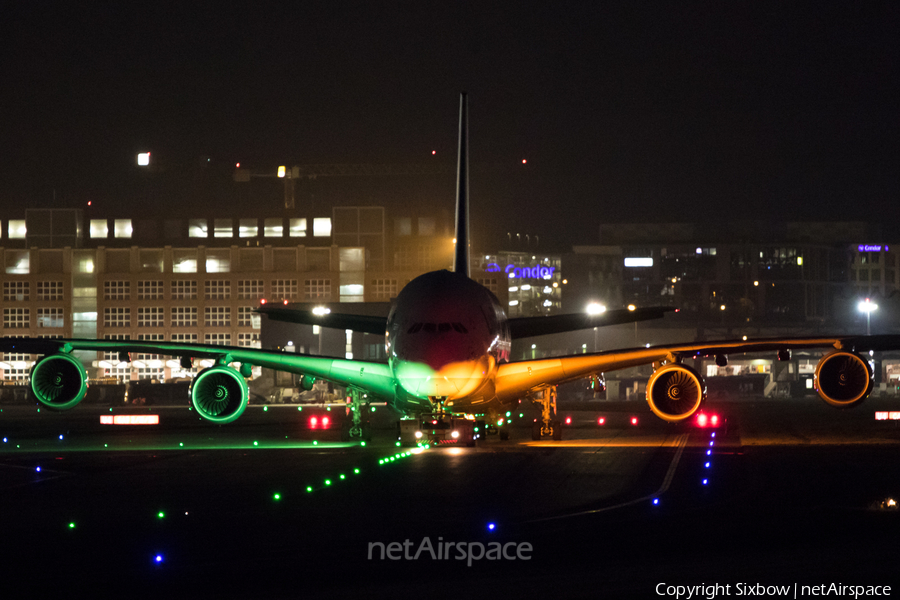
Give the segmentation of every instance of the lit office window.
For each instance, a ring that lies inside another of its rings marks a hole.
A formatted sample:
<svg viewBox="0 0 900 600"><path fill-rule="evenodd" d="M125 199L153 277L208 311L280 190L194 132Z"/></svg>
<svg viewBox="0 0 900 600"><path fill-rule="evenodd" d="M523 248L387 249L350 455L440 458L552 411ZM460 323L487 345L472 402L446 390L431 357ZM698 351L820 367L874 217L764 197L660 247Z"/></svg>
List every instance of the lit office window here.
<svg viewBox="0 0 900 600"><path fill-rule="evenodd" d="M197 250L193 249L183 249L181 250L173 250L173 273L197 273Z"/></svg>
<svg viewBox="0 0 900 600"><path fill-rule="evenodd" d="M283 221L279 218L266 218L264 221L264 237L283 237Z"/></svg>
<svg viewBox="0 0 900 600"><path fill-rule="evenodd" d="M108 223L106 219L98 220L92 219L90 222L90 238L107 238L109 233Z"/></svg>
<svg viewBox="0 0 900 600"><path fill-rule="evenodd" d="M7 250L5 253L5 272L8 274L30 274L30 253L26 250Z"/></svg>
<svg viewBox="0 0 900 600"><path fill-rule="evenodd" d="M63 308L37 308L37 328L50 327L54 327L58 328L64 326L63 313Z"/></svg>
<svg viewBox="0 0 900 600"><path fill-rule="evenodd" d="M238 346L240 347L261 348L260 338L260 334L256 333L238 333Z"/></svg>
<svg viewBox="0 0 900 600"><path fill-rule="evenodd" d="M248 237L258 237L258 224L257 219L240 219L239 224L239 237L243 238Z"/></svg>
<svg viewBox="0 0 900 600"><path fill-rule="evenodd" d="M418 236L431 236L435 234L436 228L436 220L432 217L418 217Z"/></svg>
<svg viewBox="0 0 900 600"><path fill-rule="evenodd" d="M26 239L26 224L25 220L10 220L8 223L8 237L11 239Z"/></svg>
<svg viewBox="0 0 900 600"><path fill-rule="evenodd" d="M305 237L307 233L307 218L293 218L289 220L289 237Z"/></svg>
<svg viewBox="0 0 900 600"><path fill-rule="evenodd" d="M231 335L227 333L207 333L204 337L204 341L206 344L217 345L231 345Z"/></svg>
<svg viewBox="0 0 900 600"><path fill-rule="evenodd" d="M192 238L208 238L208 227L206 219L190 219L188 223L188 235Z"/></svg>
<svg viewBox="0 0 900 600"><path fill-rule="evenodd" d="M225 273L230 272L230 249L208 249L206 253L206 273Z"/></svg>
<svg viewBox="0 0 900 600"><path fill-rule="evenodd" d="M26 308L5 308L3 311L3 327L9 329L26 328L30 327L30 309Z"/></svg>
<svg viewBox="0 0 900 600"><path fill-rule="evenodd" d="M229 238L233 237L233 227L231 219L214 219L214 237L219 238Z"/></svg>
<svg viewBox="0 0 900 600"><path fill-rule="evenodd" d="M332 225L331 222L331 218L313 218L313 235L316 237L326 237L331 236Z"/></svg>
<svg viewBox="0 0 900 600"><path fill-rule="evenodd" d="M126 307L106 307L104 310L104 327L130 327L130 308Z"/></svg>
<svg viewBox="0 0 900 600"><path fill-rule="evenodd" d="M163 298L163 281L141 280L143 281L138 281L138 300L157 300Z"/></svg>
<svg viewBox="0 0 900 600"><path fill-rule="evenodd" d="M230 281L224 280L209 280L204 283L205 299L220 299L218 300L230 299L231 291L231 285Z"/></svg>
<svg viewBox="0 0 900 600"><path fill-rule="evenodd" d="M204 325L207 327L231 327L231 314L230 307L223 307L205 307L204 312Z"/></svg>
<svg viewBox="0 0 900 600"><path fill-rule="evenodd" d="M114 222L114 237L119 238L131 238L133 231L132 223L130 219L116 219Z"/></svg>
<svg viewBox="0 0 900 600"><path fill-rule="evenodd" d="M238 327L251 327L256 329L260 328L261 323L259 314L254 313L254 307L246 306L238 307Z"/></svg>
<svg viewBox="0 0 900 600"><path fill-rule="evenodd" d="M138 327L160 327L164 326L164 309L161 307L138 307Z"/></svg>

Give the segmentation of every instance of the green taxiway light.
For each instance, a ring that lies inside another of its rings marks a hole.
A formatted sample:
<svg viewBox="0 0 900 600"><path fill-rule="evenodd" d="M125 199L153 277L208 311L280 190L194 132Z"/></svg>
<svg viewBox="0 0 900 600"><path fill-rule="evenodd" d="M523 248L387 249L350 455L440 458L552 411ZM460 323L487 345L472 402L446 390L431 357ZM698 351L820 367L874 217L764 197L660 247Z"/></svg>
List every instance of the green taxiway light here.
<svg viewBox="0 0 900 600"><path fill-rule="evenodd" d="M521 418L523 418L524 417L524 413L520 413L519 416Z"/></svg>
<svg viewBox="0 0 900 600"><path fill-rule="evenodd" d="M312 486L307 486L307 492L312 492L313 490Z"/></svg>
<svg viewBox="0 0 900 600"><path fill-rule="evenodd" d="M330 486L332 482L328 479L325 480L325 485L328 486Z"/></svg>
<svg viewBox="0 0 900 600"><path fill-rule="evenodd" d="M376 411L376 407L371 407L371 412L375 412Z"/></svg>
<svg viewBox="0 0 900 600"><path fill-rule="evenodd" d="M313 445L317 445L318 441L317 443L317 440L314 440L313 443Z"/></svg>
<svg viewBox="0 0 900 600"><path fill-rule="evenodd" d="M365 447L366 446L366 442L365 441L361 441L361 446Z"/></svg>
<svg viewBox="0 0 900 600"><path fill-rule="evenodd" d="M279 493L275 493L273 496L273 499L277 501L281 499L281 497Z"/></svg>
<svg viewBox="0 0 900 600"><path fill-rule="evenodd" d="M265 411L263 412L267 412L268 408L266 405L263 410Z"/></svg>
<svg viewBox="0 0 900 600"><path fill-rule="evenodd" d="M74 529L76 525L74 522L70 522L68 525L68 526L70 529Z"/></svg>
<svg viewBox="0 0 900 600"><path fill-rule="evenodd" d="M104 444L104 447L108 447L108 444Z"/></svg>
<svg viewBox="0 0 900 600"><path fill-rule="evenodd" d="M506 417L510 417L511 416L511 412L509 411L507 411L505 415Z"/></svg>
<svg viewBox="0 0 900 600"><path fill-rule="evenodd" d="M161 511L162 512L159 512L157 516L161 519L165 517L165 513Z"/></svg>
<svg viewBox="0 0 900 600"><path fill-rule="evenodd" d="M357 467L355 470L354 468L354 473L357 474L361 473L360 472L360 471Z"/></svg>
<svg viewBox="0 0 900 600"><path fill-rule="evenodd" d="M401 444L400 441L397 441L395 444L396 447L400 447Z"/></svg>
<svg viewBox="0 0 900 600"><path fill-rule="evenodd" d="M384 464L384 460L382 459L380 459L379 462L379 464Z"/></svg>
<svg viewBox="0 0 900 600"><path fill-rule="evenodd" d="M344 474L340 474L340 476L339 476L341 480L344 480L345 479L345 475Z"/></svg>
<svg viewBox="0 0 900 600"><path fill-rule="evenodd" d="M298 406L297 410L300 411L302 411L302 407L300 407Z"/></svg>
<svg viewBox="0 0 900 600"><path fill-rule="evenodd" d="M330 406L325 409L329 412L330 412L331 408Z"/></svg>

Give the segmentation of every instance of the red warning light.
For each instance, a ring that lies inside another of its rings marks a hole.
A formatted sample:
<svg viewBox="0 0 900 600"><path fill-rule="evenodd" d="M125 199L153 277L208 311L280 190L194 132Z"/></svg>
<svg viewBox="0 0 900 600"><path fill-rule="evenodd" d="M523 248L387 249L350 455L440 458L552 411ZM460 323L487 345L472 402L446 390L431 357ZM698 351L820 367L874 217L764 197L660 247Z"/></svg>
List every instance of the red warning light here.
<svg viewBox="0 0 900 600"><path fill-rule="evenodd" d="M707 415L706 415L702 413L697 415L697 422L698 426L703 427L707 426Z"/></svg>
<svg viewBox="0 0 900 600"><path fill-rule="evenodd" d="M436 151L434 149L432 152L432 155L436 155Z"/></svg>
<svg viewBox="0 0 900 600"><path fill-rule="evenodd" d="M87 204L89 206L91 206L92 205L92 201L88 201Z"/></svg>
<svg viewBox="0 0 900 600"><path fill-rule="evenodd" d="M317 417L313 416L314 417L311 417L309 422L311 428L316 428L318 424L318 420Z"/></svg>
<svg viewBox="0 0 900 600"><path fill-rule="evenodd" d="M328 428L329 424L329 419L327 416L322 418L322 427L324 428Z"/></svg>
<svg viewBox="0 0 900 600"><path fill-rule="evenodd" d="M719 420L717 415L713 415L711 418L711 424L714 426L718 425L718 420Z"/></svg>
<svg viewBox="0 0 900 600"><path fill-rule="evenodd" d="M240 163L238 163L240 162L236 163L236 168L240 168Z"/></svg>
<svg viewBox="0 0 900 600"><path fill-rule="evenodd" d="M632 417L630 421L631 423L631 425L637 425L638 423L638 418L636 417Z"/></svg>
<svg viewBox="0 0 900 600"><path fill-rule="evenodd" d="M525 160L524 158L522 161L522 164L526 164L527 162L526 158Z"/></svg>
<svg viewBox="0 0 900 600"><path fill-rule="evenodd" d="M287 305L288 304L288 300L284 300L283 303L285 305Z"/></svg>
<svg viewBox="0 0 900 600"><path fill-rule="evenodd" d="M567 425L570 425L572 423L572 419L571 417L567 417L565 421Z"/></svg>
<svg viewBox="0 0 900 600"><path fill-rule="evenodd" d="M598 425L604 425L605 423L605 419L604 417L600 417L599 419L598 417Z"/></svg>
<svg viewBox="0 0 900 600"><path fill-rule="evenodd" d="M266 299L261 299L261 304L266 304Z"/></svg>

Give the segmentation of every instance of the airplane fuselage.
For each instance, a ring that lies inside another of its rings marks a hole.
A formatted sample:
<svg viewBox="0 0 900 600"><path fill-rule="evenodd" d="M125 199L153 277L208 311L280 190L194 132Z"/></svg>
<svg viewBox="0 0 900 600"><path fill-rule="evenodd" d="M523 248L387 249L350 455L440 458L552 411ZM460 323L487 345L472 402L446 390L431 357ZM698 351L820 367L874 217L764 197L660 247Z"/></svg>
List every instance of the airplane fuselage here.
<svg viewBox="0 0 900 600"><path fill-rule="evenodd" d="M493 383L499 363L509 361L510 338L506 315L496 296L486 288L463 274L443 270L423 274L406 285L397 297L388 318L385 344L389 365L397 384L396 407L403 412L430 410L438 403L455 412L484 412L497 402Z"/></svg>

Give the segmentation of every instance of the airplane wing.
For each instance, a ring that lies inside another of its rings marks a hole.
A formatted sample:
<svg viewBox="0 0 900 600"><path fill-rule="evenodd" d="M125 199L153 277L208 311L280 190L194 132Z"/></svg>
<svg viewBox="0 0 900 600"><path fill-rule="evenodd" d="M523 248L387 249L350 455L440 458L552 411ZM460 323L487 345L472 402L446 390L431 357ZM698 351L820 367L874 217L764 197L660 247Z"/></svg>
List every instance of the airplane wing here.
<svg viewBox="0 0 900 600"><path fill-rule="evenodd" d="M505 363L498 367L495 391L500 398L520 398L548 386L570 381L613 370L649 364L666 365L662 368L658 368L648 383L648 397L652 397L654 384L662 380L664 374L668 373L673 385L680 381L697 390L697 401L689 407L695 410L705 393L703 378L687 366L681 364L682 359L756 352L778 352L780 358L785 356L784 352L794 349L821 348L834 350L820 360L816 373L820 396L830 404L841 407L850 406L865 398L871 388L872 375L870 365L856 353L900 348L900 335L765 339L750 341L720 341L705 343L668 345ZM682 418L675 403L668 409L655 407L652 401L650 406L659 417L672 421ZM663 393L670 388L660 385Z"/></svg>
<svg viewBox="0 0 900 600"><path fill-rule="evenodd" d="M508 321L511 338L514 339L566 332L597 327L662 318L666 312L676 311L675 307L650 307L631 310L624 309L607 311L597 314L580 313L546 316L513 318Z"/></svg>
<svg viewBox="0 0 900 600"><path fill-rule="evenodd" d="M272 320L333 328L380 335L385 335L387 321L387 317L336 313L318 314L310 310L302 310L275 305L266 304L259 307L255 312L266 315Z"/></svg>
<svg viewBox="0 0 900 600"><path fill-rule="evenodd" d="M314 356L251 348L196 344L115 340L4 338L0 342L0 352L45 355L35 365L31 377L33 390L38 400L47 407L62 410L71 408L83 398L87 388L87 376L78 359L71 356L73 351L94 351L117 352L126 361L129 353L148 353L190 359L213 359L215 364L199 373L194 381L192 395L195 407L206 418L215 422L229 422L241 415L249 399L245 377L250 375L250 367L259 366L323 379L342 386L356 388L389 401L394 398L394 380L387 364L383 363ZM240 363L240 369L229 367L233 363Z"/></svg>

